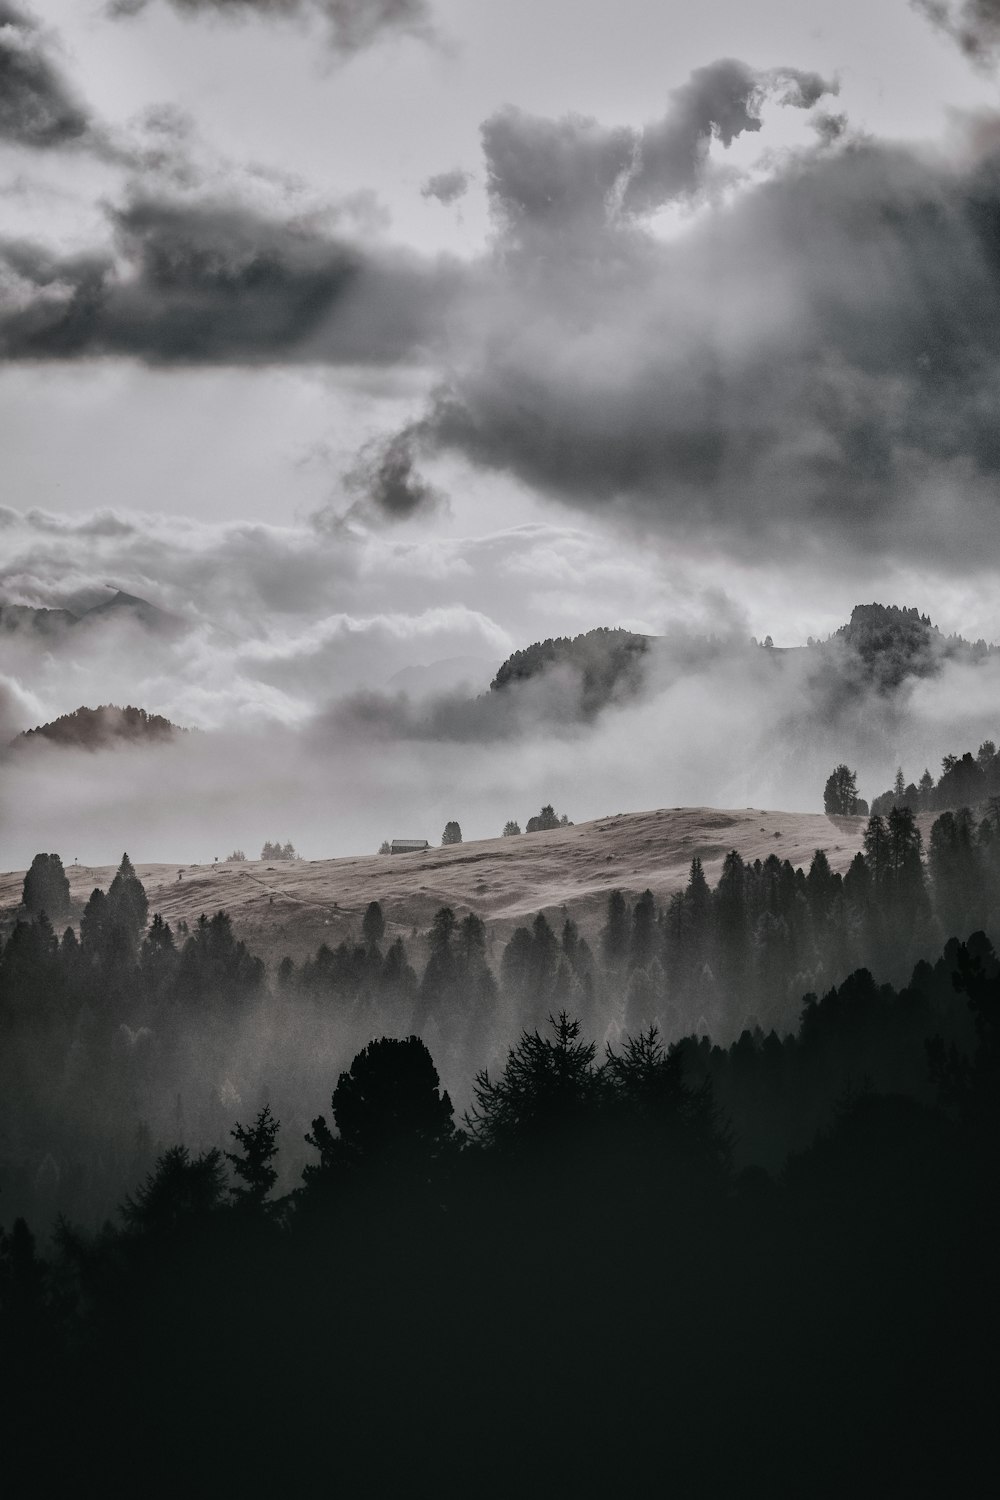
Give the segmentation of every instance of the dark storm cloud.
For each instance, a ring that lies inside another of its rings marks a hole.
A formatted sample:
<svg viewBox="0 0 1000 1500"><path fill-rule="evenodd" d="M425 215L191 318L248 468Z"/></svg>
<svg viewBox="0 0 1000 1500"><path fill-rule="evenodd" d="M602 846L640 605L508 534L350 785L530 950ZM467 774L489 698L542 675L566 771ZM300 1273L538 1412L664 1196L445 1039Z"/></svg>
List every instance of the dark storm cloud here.
<svg viewBox="0 0 1000 1500"><path fill-rule="evenodd" d="M421 197L435 199L445 206L451 205L466 193L471 179L470 174L459 168L432 175L421 186Z"/></svg>
<svg viewBox="0 0 1000 1500"><path fill-rule="evenodd" d="M911 0L913 6L954 39L969 58L981 65L995 61L1000 50L1000 0Z"/></svg>
<svg viewBox="0 0 1000 1500"><path fill-rule="evenodd" d="M64 146L86 136L89 128L87 113L76 98L72 89L50 57L46 37L32 17L6 0L0 0L0 140L40 149Z"/></svg>
<svg viewBox="0 0 1000 1500"><path fill-rule="evenodd" d="M174 10L185 16L213 16L228 19L246 19L252 17L268 20L301 19L316 15L328 24L330 45L344 54L356 53L372 45L385 36L396 34L426 34L429 29L429 13L425 0L166 0ZM107 10L114 17L132 17L146 9L152 0L110 0Z"/></svg>
<svg viewBox="0 0 1000 1500"><path fill-rule="evenodd" d="M812 117L811 123L821 143L826 146L832 146L844 136L848 128L848 118L846 114L841 112L827 112L821 111Z"/></svg>
<svg viewBox="0 0 1000 1500"><path fill-rule="evenodd" d="M114 248L102 254L61 258L30 242L0 241L0 352L6 359L63 358L109 354L133 356L152 363L264 363L280 358L340 363L405 361L432 334L441 303L452 292L453 271L398 252L370 253L307 224L269 219L243 206L218 202L184 203L141 198L113 214Z"/></svg>
<svg viewBox="0 0 1000 1500"><path fill-rule="evenodd" d="M406 520L418 512L426 513L439 509L444 502L441 493L421 477L416 467L417 434L414 430L405 428L388 438L373 440L362 449L354 465L344 477L345 488L358 497L351 514L364 513L389 522Z"/></svg>
<svg viewBox="0 0 1000 1500"><path fill-rule="evenodd" d="M770 95L783 105L808 110L826 93L836 92L836 85L815 75L788 68L759 73L736 59L723 59L696 70L686 84L672 92L670 107L662 120L646 127L639 138L636 167L625 188L623 203L626 208L638 212L654 210L672 199L694 193L701 186L709 145L714 136L727 148L739 135L761 130L760 108Z"/></svg>
<svg viewBox="0 0 1000 1500"><path fill-rule="evenodd" d="M678 198L690 198L702 188L710 143L714 137L728 147L740 134L761 130L760 109L769 96L785 106L809 109L826 93L836 92L836 84L792 68L759 72L734 59L722 59L695 71L685 85L673 91L664 117L639 131L626 127L608 128L580 115L550 121L509 107L484 122L482 132L488 188L496 215L511 230L523 233L534 228L578 230L607 221L620 211L643 216Z"/></svg>
<svg viewBox="0 0 1000 1500"><path fill-rule="evenodd" d="M982 559L996 525L1000 444L994 415L1000 398L1000 150L980 121L978 158L955 164L866 142L792 157L766 182L707 212L679 238L657 240L632 219L615 219L604 190L615 168L612 132L489 122L487 151L513 124L525 150L515 177L505 155L491 157L491 190L502 195L506 231L499 248L493 303L477 334L438 393L421 437L574 503L710 541L740 555L839 546L845 551ZM525 214L573 227L568 243L562 235L522 231ZM552 172L567 142L568 166ZM659 182L690 180L681 169ZM544 147L535 156L527 149L529 139ZM663 188L650 186L650 208Z"/></svg>

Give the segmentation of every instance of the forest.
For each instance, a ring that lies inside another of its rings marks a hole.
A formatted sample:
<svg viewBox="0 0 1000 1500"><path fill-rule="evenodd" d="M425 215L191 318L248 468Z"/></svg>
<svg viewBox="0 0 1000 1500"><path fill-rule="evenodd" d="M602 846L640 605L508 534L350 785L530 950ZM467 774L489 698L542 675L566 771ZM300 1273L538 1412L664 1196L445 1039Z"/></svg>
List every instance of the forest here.
<svg viewBox="0 0 1000 1500"><path fill-rule="evenodd" d="M176 932L154 913L126 855L112 884L74 913L59 856L37 855L0 957L0 1312L10 1471L41 1490L72 1482L81 1464L149 1476L143 1488L299 1489L332 1475L375 1492L449 1487L585 1494L671 1486L684 1495L733 1493L748 1465L770 1494L842 1494L847 1490L975 1493L991 1441L998 1303L992 1268L1000 1091L1000 964L996 958L1000 833L994 807L947 809L932 824L926 850L912 809L869 817L862 851L842 877L818 851L808 870L729 854L714 890L695 857L686 886L661 908L649 893L612 892L596 943L542 913L498 943L478 916L440 909L426 934L392 935L379 904L370 903L357 939L267 972L220 911Z"/></svg>

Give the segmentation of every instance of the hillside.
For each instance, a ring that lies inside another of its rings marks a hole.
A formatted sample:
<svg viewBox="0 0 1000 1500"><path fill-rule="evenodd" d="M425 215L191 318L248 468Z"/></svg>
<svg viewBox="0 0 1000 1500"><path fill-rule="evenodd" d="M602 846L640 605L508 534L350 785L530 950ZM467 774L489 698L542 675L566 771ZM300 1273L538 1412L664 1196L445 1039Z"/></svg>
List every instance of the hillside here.
<svg viewBox="0 0 1000 1500"><path fill-rule="evenodd" d="M491 693L501 693L561 669L579 678L579 710L584 717L590 717L616 699L624 700L637 694L643 684L643 658L649 649L652 638L624 630L602 627L573 638L548 638L515 652L501 664L490 686Z"/></svg>
<svg viewBox="0 0 1000 1500"><path fill-rule="evenodd" d="M108 704L93 709L83 706L50 722L25 731L12 742L17 747L42 739L61 746L92 751L122 744L161 743L187 732L164 717L130 705L123 707Z"/></svg>
<svg viewBox="0 0 1000 1500"><path fill-rule="evenodd" d="M449 904L460 914L472 909L499 935L538 911L572 915L588 937L595 936L604 919L607 894L617 887L637 893L648 887L661 899L685 885L692 857L700 856L710 883L716 882L726 853L735 847L747 862L773 854L807 868L816 848L825 848L833 870L845 871L860 847L865 820L746 809L679 808L613 816L548 832L472 842L415 855L363 856L287 864L253 861L184 867L180 880L177 865L136 864L154 911L173 924L224 908L231 914L235 930L259 955L272 962L287 953L296 959L358 931L367 903L379 900L394 936L425 930L438 907ZM73 902L84 903L95 885L107 889L115 867L66 866ZM19 902L23 872L0 875L0 910L9 915Z"/></svg>

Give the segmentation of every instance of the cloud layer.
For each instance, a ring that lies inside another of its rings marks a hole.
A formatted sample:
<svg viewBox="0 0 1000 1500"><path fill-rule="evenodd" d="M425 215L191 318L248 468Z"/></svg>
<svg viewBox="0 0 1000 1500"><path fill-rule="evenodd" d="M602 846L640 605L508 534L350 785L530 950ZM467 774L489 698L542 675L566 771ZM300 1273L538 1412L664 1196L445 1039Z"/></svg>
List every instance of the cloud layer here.
<svg viewBox="0 0 1000 1500"><path fill-rule="evenodd" d="M59 147L78 141L88 133L89 125L87 113L52 56L49 39L35 20L9 0L0 0L0 140L37 149Z"/></svg>
<svg viewBox="0 0 1000 1500"><path fill-rule="evenodd" d="M433 398L393 432L367 437L345 482L358 514L394 521L441 510L440 489L421 471L448 455L578 509L735 559L905 557L956 570L982 565L995 529L1000 456L993 418L1000 389L1000 123L981 116L949 157L852 137L842 119L818 108L837 84L793 67L759 70L722 58L674 89L662 117L641 128L501 109L482 124L484 177L496 235L488 251L463 263L407 252L345 215L267 210L209 177L182 191L178 166L128 186L106 212L107 242L83 253L10 238L0 241L0 356L9 362L114 357L161 365L407 366L418 370ZM821 143L740 172L723 169L718 150L763 130L771 107L811 111ZM459 170L425 182L424 194L451 202L466 180Z"/></svg>
<svg viewBox="0 0 1000 1500"><path fill-rule="evenodd" d="M252 18L273 21L319 17L326 23L330 45L338 52L348 55L359 52L392 35L427 35L429 28L429 10L425 0L166 0L173 10L185 17L211 17L232 21ZM118 18L134 17L149 7L153 0L110 0L107 13Z"/></svg>
<svg viewBox="0 0 1000 1500"><path fill-rule="evenodd" d="M112 213L114 246L88 254L59 256L34 243L0 239L0 354L7 359L68 359L106 355L134 357L156 364L233 364L296 360L337 364L408 360L419 346L435 339L444 301L454 296L461 277L447 262L429 263L405 252L371 249L307 222L269 217L239 202L208 197L200 201L140 196Z"/></svg>
<svg viewBox="0 0 1000 1500"><path fill-rule="evenodd" d="M910 0L914 7L954 39L967 56L980 65L987 65L995 61L1000 49L1000 3L996 0Z"/></svg>

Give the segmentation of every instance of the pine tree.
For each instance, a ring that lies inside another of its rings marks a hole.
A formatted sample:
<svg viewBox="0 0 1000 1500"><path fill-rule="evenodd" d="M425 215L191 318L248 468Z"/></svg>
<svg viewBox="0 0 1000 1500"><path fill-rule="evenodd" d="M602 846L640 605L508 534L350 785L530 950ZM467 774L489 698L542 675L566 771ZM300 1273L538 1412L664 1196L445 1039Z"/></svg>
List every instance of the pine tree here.
<svg viewBox="0 0 1000 1500"><path fill-rule="evenodd" d="M856 773L843 763L836 767L827 780L824 790L824 809L827 815L840 816L857 815L859 802Z"/></svg>
<svg viewBox="0 0 1000 1500"><path fill-rule="evenodd" d="M607 907L607 922L601 934L601 952L606 966L613 969L623 965L627 956L629 940L629 921L627 905L621 890L614 890L609 895Z"/></svg>
<svg viewBox="0 0 1000 1500"><path fill-rule="evenodd" d="M35 916L44 911L52 921L58 921L70 913L70 888L59 854L38 853L34 857L31 866L24 879L22 891L22 905L29 914Z"/></svg>
<svg viewBox="0 0 1000 1500"><path fill-rule="evenodd" d="M269 1105L265 1105L249 1128L237 1123L230 1133L242 1149L242 1154L224 1152L240 1182L229 1190L234 1206L243 1212L260 1214L268 1207L266 1200L277 1179L277 1171L272 1162L278 1151L277 1136L280 1124L271 1114Z"/></svg>
<svg viewBox="0 0 1000 1500"><path fill-rule="evenodd" d="M380 904L376 901L371 901L367 907L362 924L362 934L366 945L372 949L378 949L383 939L386 929L385 919Z"/></svg>

